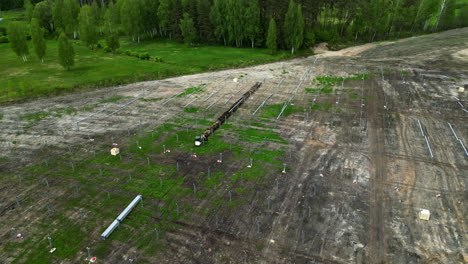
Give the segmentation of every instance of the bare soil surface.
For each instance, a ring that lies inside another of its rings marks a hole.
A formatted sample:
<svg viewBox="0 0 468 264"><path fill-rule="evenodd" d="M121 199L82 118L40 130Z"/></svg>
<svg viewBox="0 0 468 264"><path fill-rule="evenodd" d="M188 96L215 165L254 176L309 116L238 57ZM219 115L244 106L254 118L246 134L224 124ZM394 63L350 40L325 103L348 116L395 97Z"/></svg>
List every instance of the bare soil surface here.
<svg viewBox="0 0 468 264"><path fill-rule="evenodd" d="M458 88L468 84L468 28L386 43L365 45L334 52L327 52L306 58L251 67L132 84L2 106L0 112L0 263L24 263L23 254L29 250L11 235L13 229L24 234L24 241L35 239L47 245L46 235L54 232L54 224L61 220L49 217L50 211L62 210L67 219L82 225L93 249L102 245L99 236L109 223L109 218L89 222L93 209L103 198L129 194L118 186L126 182L120 177L109 178L109 186L95 186L106 190L101 197L86 197L72 208L62 209L61 202L75 197L80 191L71 177L55 178L45 183L46 174L37 171L38 178L21 179L24 168L50 162L69 154L71 166L96 151L108 151L113 142L118 142L124 154L131 137L182 117L193 118L193 123L181 124L181 129L193 130L193 137L200 134L206 126L196 118L213 121L256 82L264 83L228 122L235 127L252 127L258 122L287 140L286 147L274 142L258 144L243 142L233 133L224 135L223 141L246 145L252 151L259 149L284 149L285 155L279 159L289 167L287 173L273 173L251 182L252 192L245 195L220 187L215 194L226 199L242 199L240 206L177 220L179 228L165 232L156 253L140 249L137 241L147 238L135 234L145 226L131 225L132 216L120 228L136 231L124 241L105 240L109 249L99 263L129 263L130 257L140 263L440 263L448 264L468 263L467 225L468 199L468 157L460 143L468 147L468 92L458 92ZM152 154L159 164L178 164L186 187L198 183L198 175L209 166L215 172L231 173L248 164L246 160L237 160L227 148L222 154L227 161L217 165L216 156L195 160L182 153L166 158ZM261 118L269 105L285 105L289 100L296 111L289 116ZM335 82L327 93L316 77L353 77L366 76ZM52 263L85 263L87 248L80 248L75 255ZM197 212L206 208L209 200L188 201ZM189 87L204 86L203 93L178 96ZM418 218L420 208L429 209L432 215L427 222ZM145 206L157 208L161 201L147 200ZM188 107L199 108L195 114L183 110ZM117 214L124 208L114 205L110 208ZM46 230L40 223L45 219L51 223ZM17 242L16 250L6 247ZM263 101L266 105L253 115ZM158 222L159 213L151 217Z"/></svg>

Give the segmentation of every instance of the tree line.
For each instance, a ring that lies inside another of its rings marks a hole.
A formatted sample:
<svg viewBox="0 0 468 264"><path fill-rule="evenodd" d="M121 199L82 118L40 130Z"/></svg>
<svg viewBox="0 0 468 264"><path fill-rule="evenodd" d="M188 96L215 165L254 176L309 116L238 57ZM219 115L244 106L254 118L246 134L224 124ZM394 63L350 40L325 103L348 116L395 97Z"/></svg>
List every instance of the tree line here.
<svg viewBox="0 0 468 264"><path fill-rule="evenodd" d="M277 49L287 49L294 53L298 48L311 46L317 41L325 41L334 44L345 41L356 42L365 42L405 37L425 32L433 32L452 28L468 26L468 2L460 0L280 0L46 0L38 2L37 0L24 0L27 22L31 24L31 36L33 40L41 37L39 31L43 30L46 37L56 37L63 33L68 38L79 39L92 49L96 47L99 39L105 38L109 49L114 50L119 46L119 36L126 35L136 42L146 39L160 38L182 40L190 45L195 43L212 44L240 47L268 47L273 51ZM2 5L13 6L17 5L18 0L5 0Z"/></svg>

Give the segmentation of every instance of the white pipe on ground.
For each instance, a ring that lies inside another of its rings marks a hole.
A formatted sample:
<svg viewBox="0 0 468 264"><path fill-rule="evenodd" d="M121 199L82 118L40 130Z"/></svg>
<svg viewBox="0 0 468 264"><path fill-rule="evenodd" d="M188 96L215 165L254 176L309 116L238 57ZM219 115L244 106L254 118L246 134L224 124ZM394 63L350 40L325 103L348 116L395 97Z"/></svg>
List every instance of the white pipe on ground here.
<svg viewBox="0 0 468 264"><path fill-rule="evenodd" d="M134 199L125 209L112 223L101 235L101 240L106 240L110 235L120 224L125 218L133 209L138 203L138 202L142 201L142 195L137 195Z"/></svg>

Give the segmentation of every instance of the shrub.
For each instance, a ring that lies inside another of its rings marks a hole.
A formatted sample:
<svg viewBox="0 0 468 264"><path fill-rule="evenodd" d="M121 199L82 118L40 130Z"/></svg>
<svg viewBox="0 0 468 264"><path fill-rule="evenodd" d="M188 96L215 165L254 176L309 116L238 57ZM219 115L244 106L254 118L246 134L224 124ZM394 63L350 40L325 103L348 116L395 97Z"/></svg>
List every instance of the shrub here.
<svg viewBox="0 0 468 264"><path fill-rule="evenodd" d="M112 52L111 47L110 49L107 45L106 47L104 47L103 51L107 53L108 53Z"/></svg>
<svg viewBox="0 0 468 264"><path fill-rule="evenodd" d="M331 37L328 31L320 31L316 33L316 38L317 42L329 42L331 38Z"/></svg>
<svg viewBox="0 0 468 264"><path fill-rule="evenodd" d="M304 43L305 47L311 47L315 45L316 39L315 34L312 32L308 32L307 34L306 32L304 39Z"/></svg>
<svg viewBox="0 0 468 264"><path fill-rule="evenodd" d="M152 60L156 62L163 62L163 59L159 57L151 57L151 61Z"/></svg>
<svg viewBox="0 0 468 264"><path fill-rule="evenodd" d="M102 49L103 48L101 44L99 42L96 47L98 49Z"/></svg>
<svg viewBox="0 0 468 264"><path fill-rule="evenodd" d="M8 37L4 36L0 36L0 43L8 43L9 42Z"/></svg>
<svg viewBox="0 0 468 264"><path fill-rule="evenodd" d="M141 53L143 54L139 54L139 58L143 60L149 60L150 58L150 57L149 53Z"/></svg>

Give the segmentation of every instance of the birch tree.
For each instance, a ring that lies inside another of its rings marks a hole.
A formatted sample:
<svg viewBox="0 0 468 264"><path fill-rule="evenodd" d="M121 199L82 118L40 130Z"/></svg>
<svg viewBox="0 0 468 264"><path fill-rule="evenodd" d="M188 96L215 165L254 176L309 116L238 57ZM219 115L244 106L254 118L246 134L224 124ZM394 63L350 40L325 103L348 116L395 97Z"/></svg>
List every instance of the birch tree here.
<svg viewBox="0 0 468 264"><path fill-rule="evenodd" d="M20 22L13 22L8 25L8 26L7 30L9 42L10 42L12 50L14 51L17 56L22 57L23 61L26 62L28 61L27 56L29 53L29 51L26 38L26 28L24 24Z"/></svg>
<svg viewBox="0 0 468 264"><path fill-rule="evenodd" d="M46 51L46 42L44 38L44 29L40 27L39 23L36 19L32 19L31 24L31 37L35 53L42 63L44 62L44 58Z"/></svg>

